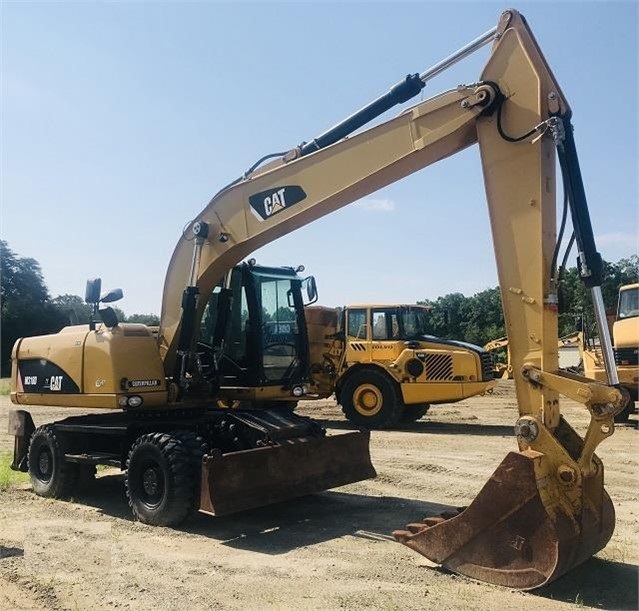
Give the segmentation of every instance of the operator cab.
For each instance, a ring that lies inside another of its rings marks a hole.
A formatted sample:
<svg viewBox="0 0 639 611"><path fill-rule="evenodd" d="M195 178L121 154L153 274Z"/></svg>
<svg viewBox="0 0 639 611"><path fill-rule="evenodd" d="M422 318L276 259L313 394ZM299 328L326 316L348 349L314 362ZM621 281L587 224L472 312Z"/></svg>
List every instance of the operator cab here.
<svg viewBox="0 0 639 611"><path fill-rule="evenodd" d="M314 277L301 278L298 274L303 268L257 266L251 260L232 269L226 288L216 287L205 309L200 328L199 343L213 348L218 355L219 384L223 387L283 386L289 388L308 380L309 355L304 306L318 300Z"/></svg>

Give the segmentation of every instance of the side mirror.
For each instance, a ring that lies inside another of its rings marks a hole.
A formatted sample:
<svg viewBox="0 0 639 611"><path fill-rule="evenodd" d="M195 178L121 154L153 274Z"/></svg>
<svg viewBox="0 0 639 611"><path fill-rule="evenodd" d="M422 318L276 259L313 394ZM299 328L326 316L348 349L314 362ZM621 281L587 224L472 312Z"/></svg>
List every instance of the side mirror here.
<svg viewBox="0 0 639 611"><path fill-rule="evenodd" d="M96 304L100 301L101 283L101 278L96 278L87 280L85 295L85 302L89 304Z"/></svg>
<svg viewBox="0 0 639 611"><path fill-rule="evenodd" d="M103 303L109 303L117 301L123 298L123 293L122 289L118 288L117 289L113 289L107 292L100 297L99 301Z"/></svg>
<svg viewBox="0 0 639 611"><path fill-rule="evenodd" d="M118 325L118 319L116 314L114 310L110 307L106 307L99 310L99 315L103 322L108 328L112 328Z"/></svg>
<svg viewBox="0 0 639 611"><path fill-rule="evenodd" d="M309 305L317 301L318 295L316 281L313 275L308 277L303 280L306 290L306 296L305 305Z"/></svg>

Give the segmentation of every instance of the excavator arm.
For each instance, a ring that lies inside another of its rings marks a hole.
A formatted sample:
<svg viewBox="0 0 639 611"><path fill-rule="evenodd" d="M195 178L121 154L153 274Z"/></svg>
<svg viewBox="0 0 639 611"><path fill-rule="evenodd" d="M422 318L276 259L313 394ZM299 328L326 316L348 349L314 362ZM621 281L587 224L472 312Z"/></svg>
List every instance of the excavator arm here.
<svg viewBox="0 0 639 611"><path fill-rule="evenodd" d="M502 14L498 26L424 75L411 75L387 94L318 138L245 175L218 193L192 223L175 249L166 278L158 342L167 373L179 383L178 372L186 369L197 321L214 286L221 282L227 270L258 248L403 177L478 143L480 150L519 411L515 429L520 451L509 454L469 508L450 519L430 519L395 533L401 542L451 569L482 580L525 589L545 584L606 546L614 527L614 509L603 487L603 466L593 451L614 430L613 417L624 405L622 394L615 386L614 360L609 361L611 387L558 371L557 306L556 154L559 160L579 253L578 264L583 281L591 288L598 317L604 316L600 293L601 259L595 248L574 143L570 109L522 15L511 9ZM426 80L467 52L491 40L495 43L479 82L435 96L370 129L350 135L368 119L419 92ZM579 401L591 412L591 423L583 440L573 431L560 414L559 395ZM613 355L604 317L599 329L604 354Z"/></svg>

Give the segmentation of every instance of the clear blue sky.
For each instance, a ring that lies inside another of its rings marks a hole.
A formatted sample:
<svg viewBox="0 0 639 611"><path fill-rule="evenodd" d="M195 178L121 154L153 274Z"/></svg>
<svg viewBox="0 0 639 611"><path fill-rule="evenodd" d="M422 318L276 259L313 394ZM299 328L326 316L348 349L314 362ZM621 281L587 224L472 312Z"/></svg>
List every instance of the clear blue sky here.
<svg viewBox="0 0 639 611"><path fill-rule="evenodd" d="M38 259L51 294L83 294L86 278L102 276L104 288L121 287L126 295L120 306L126 313L159 313L166 266L183 226L201 210L213 194L266 153L285 150L315 136L381 94L408 73L421 72L493 26L508 4L486 2L198 3L120 2L116 3L2 2L2 85L1 236L17 254ZM358 205L351 205L260 250L256 258L266 265L304 265L318 280L321 304L332 305L369 301L415 301L457 291L470 295L497 283L477 149L473 148L378 192ZM561 2L515 3L528 20L573 109L577 143L599 249L612 262L637 252L638 161L637 2ZM488 53L488 47L427 85L425 96L477 79ZM349 229L355 224L360 228L355 240Z"/></svg>

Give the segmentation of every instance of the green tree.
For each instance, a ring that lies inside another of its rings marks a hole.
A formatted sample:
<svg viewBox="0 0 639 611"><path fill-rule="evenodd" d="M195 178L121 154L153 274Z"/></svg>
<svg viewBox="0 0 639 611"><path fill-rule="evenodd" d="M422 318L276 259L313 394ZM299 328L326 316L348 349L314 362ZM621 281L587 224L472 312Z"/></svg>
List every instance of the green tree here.
<svg viewBox="0 0 639 611"><path fill-rule="evenodd" d="M581 281L577 267L566 269L559 289L559 335L561 336L569 334L579 329L582 319L587 328L592 333L595 319L589 290ZM623 285L639 282L639 255L633 255L628 258L621 259L616 263L604 262L602 286L601 288L604 305L607 314L612 317L616 311L619 288Z"/></svg>
<svg viewBox="0 0 639 611"><path fill-rule="evenodd" d="M64 294L54 298L52 302L62 315L67 319L69 324L88 324L91 315L92 306L86 303L80 296L71 294Z"/></svg>
<svg viewBox="0 0 639 611"><path fill-rule="evenodd" d="M429 331L434 335L444 338L462 340L481 345L494 338L505 334L503 314L499 289L491 288L469 297L459 293L448 294L433 301L422 302L431 307L430 321L431 325Z"/></svg>
<svg viewBox="0 0 639 611"><path fill-rule="evenodd" d="M158 315L152 314L133 314L126 317L125 322L140 323L144 324L148 326L158 326L160 323L160 319Z"/></svg>
<svg viewBox="0 0 639 611"><path fill-rule="evenodd" d="M2 375L8 375L10 371L10 358L13 345L19 337L45 334L58 331L64 324L63 318L51 301L44 281L39 263L32 258L20 257L13 252L5 241L0 240L0 304L1 318L0 322L2 334L0 352L0 370Z"/></svg>

